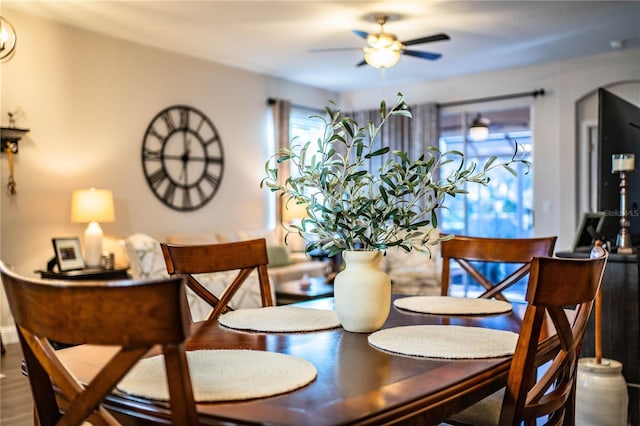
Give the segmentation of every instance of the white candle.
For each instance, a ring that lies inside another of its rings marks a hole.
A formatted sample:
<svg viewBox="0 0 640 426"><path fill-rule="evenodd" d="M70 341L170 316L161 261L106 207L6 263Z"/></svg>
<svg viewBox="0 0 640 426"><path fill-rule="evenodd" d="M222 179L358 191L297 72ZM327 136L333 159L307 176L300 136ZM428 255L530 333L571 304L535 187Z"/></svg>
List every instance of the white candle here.
<svg viewBox="0 0 640 426"><path fill-rule="evenodd" d="M612 154L612 173L626 171L630 171L635 169L634 154Z"/></svg>

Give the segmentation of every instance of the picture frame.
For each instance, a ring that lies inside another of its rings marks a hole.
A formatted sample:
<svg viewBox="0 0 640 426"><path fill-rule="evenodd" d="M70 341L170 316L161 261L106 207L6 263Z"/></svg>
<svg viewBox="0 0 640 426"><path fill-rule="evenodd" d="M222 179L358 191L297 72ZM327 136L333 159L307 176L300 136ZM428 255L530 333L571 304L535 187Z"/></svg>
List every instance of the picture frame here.
<svg viewBox="0 0 640 426"><path fill-rule="evenodd" d="M583 214L582 221L577 231L576 238L574 244L574 252L590 252L596 239L600 238L600 233L605 217L605 212L589 212Z"/></svg>
<svg viewBox="0 0 640 426"><path fill-rule="evenodd" d="M54 249L56 261L60 272L83 269L86 267L82 255L80 241L78 237L66 237L64 238L53 238L52 241Z"/></svg>

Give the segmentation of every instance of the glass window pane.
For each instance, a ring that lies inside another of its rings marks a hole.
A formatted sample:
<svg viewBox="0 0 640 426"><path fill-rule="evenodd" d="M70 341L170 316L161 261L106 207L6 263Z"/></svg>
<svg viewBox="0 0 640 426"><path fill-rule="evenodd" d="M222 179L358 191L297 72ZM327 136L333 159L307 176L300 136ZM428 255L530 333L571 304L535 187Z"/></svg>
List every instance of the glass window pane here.
<svg viewBox="0 0 640 426"><path fill-rule="evenodd" d="M516 177L504 169L497 169L492 172L490 185L484 186L475 184L467 186L469 193L465 196L447 199L446 204L449 208L439 211L441 232L482 237L525 238L533 236L533 211L532 170L527 175L525 166L518 164L513 167L517 173ZM464 153L467 161L475 161L480 168L490 156L497 156L500 161L505 161L511 158L518 143L528 154L525 159L531 160L532 142L529 126L529 107L522 107L508 110L492 111L472 111L460 113L441 112L441 132L439 142L441 151L456 150ZM452 294L474 297L481 294L485 289L462 274L455 274L457 281L452 282L451 290ZM468 126L479 112L482 117L489 119L489 137L483 141L471 141L467 134ZM521 265L495 264L485 264L480 266L498 281ZM523 300L526 287L526 280L521 280L506 296L513 300ZM451 164L446 166L452 169L455 165Z"/></svg>

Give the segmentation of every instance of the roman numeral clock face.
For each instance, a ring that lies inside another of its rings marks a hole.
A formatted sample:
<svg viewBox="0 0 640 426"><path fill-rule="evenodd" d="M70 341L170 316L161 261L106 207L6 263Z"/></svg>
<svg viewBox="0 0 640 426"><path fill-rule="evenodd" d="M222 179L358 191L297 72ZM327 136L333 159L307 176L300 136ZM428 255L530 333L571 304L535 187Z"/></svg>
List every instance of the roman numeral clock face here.
<svg viewBox="0 0 640 426"><path fill-rule="evenodd" d="M211 200L219 188L222 178L224 166L222 144L217 131L211 120L200 111L192 107L179 105L166 108L156 115L147 128L143 141L142 154L143 171L148 184L157 198L170 208L180 211L191 211L201 208Z"/></svg>

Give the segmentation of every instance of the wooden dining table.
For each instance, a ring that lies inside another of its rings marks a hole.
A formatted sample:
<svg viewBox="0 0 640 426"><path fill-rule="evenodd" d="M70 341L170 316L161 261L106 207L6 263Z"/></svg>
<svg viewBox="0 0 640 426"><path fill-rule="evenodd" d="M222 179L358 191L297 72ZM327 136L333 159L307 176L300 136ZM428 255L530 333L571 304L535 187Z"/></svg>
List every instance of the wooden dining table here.
<svg viewBox="0 0 640 426"><path fill-rule="evenodd" d="M216 349L246 349L277 352L305 358L317 368L317 378L307 386L288 393L270 397L234 402L197 403L201 424L236 424L323 425L439 424L454 413L489 395L505 385L511 357L467 360L437 359L392 354L375 348L368 343L368 333L349 333L340 327L328 330L294 333L267 333L234 330L221 325L216 321L205 321L192 324L192 334L187 343L187 350ZM474 326L518 332L527 304L515 302L511 314L472 316L446 316L415 313L401 310L393 306L383 328L406 325L432 324ZM114 392L104 404L125 424L170 423L166 403ZM95 347L82 358L69 360L67 365L80 380L87 380L94 374L101 357L110 356L109 351ZM557 351L559 344L552 327L548 325L539 342L538 355L541 365ZM292 306L333 309L333 298L327 298L298 303Z"/></svg>

